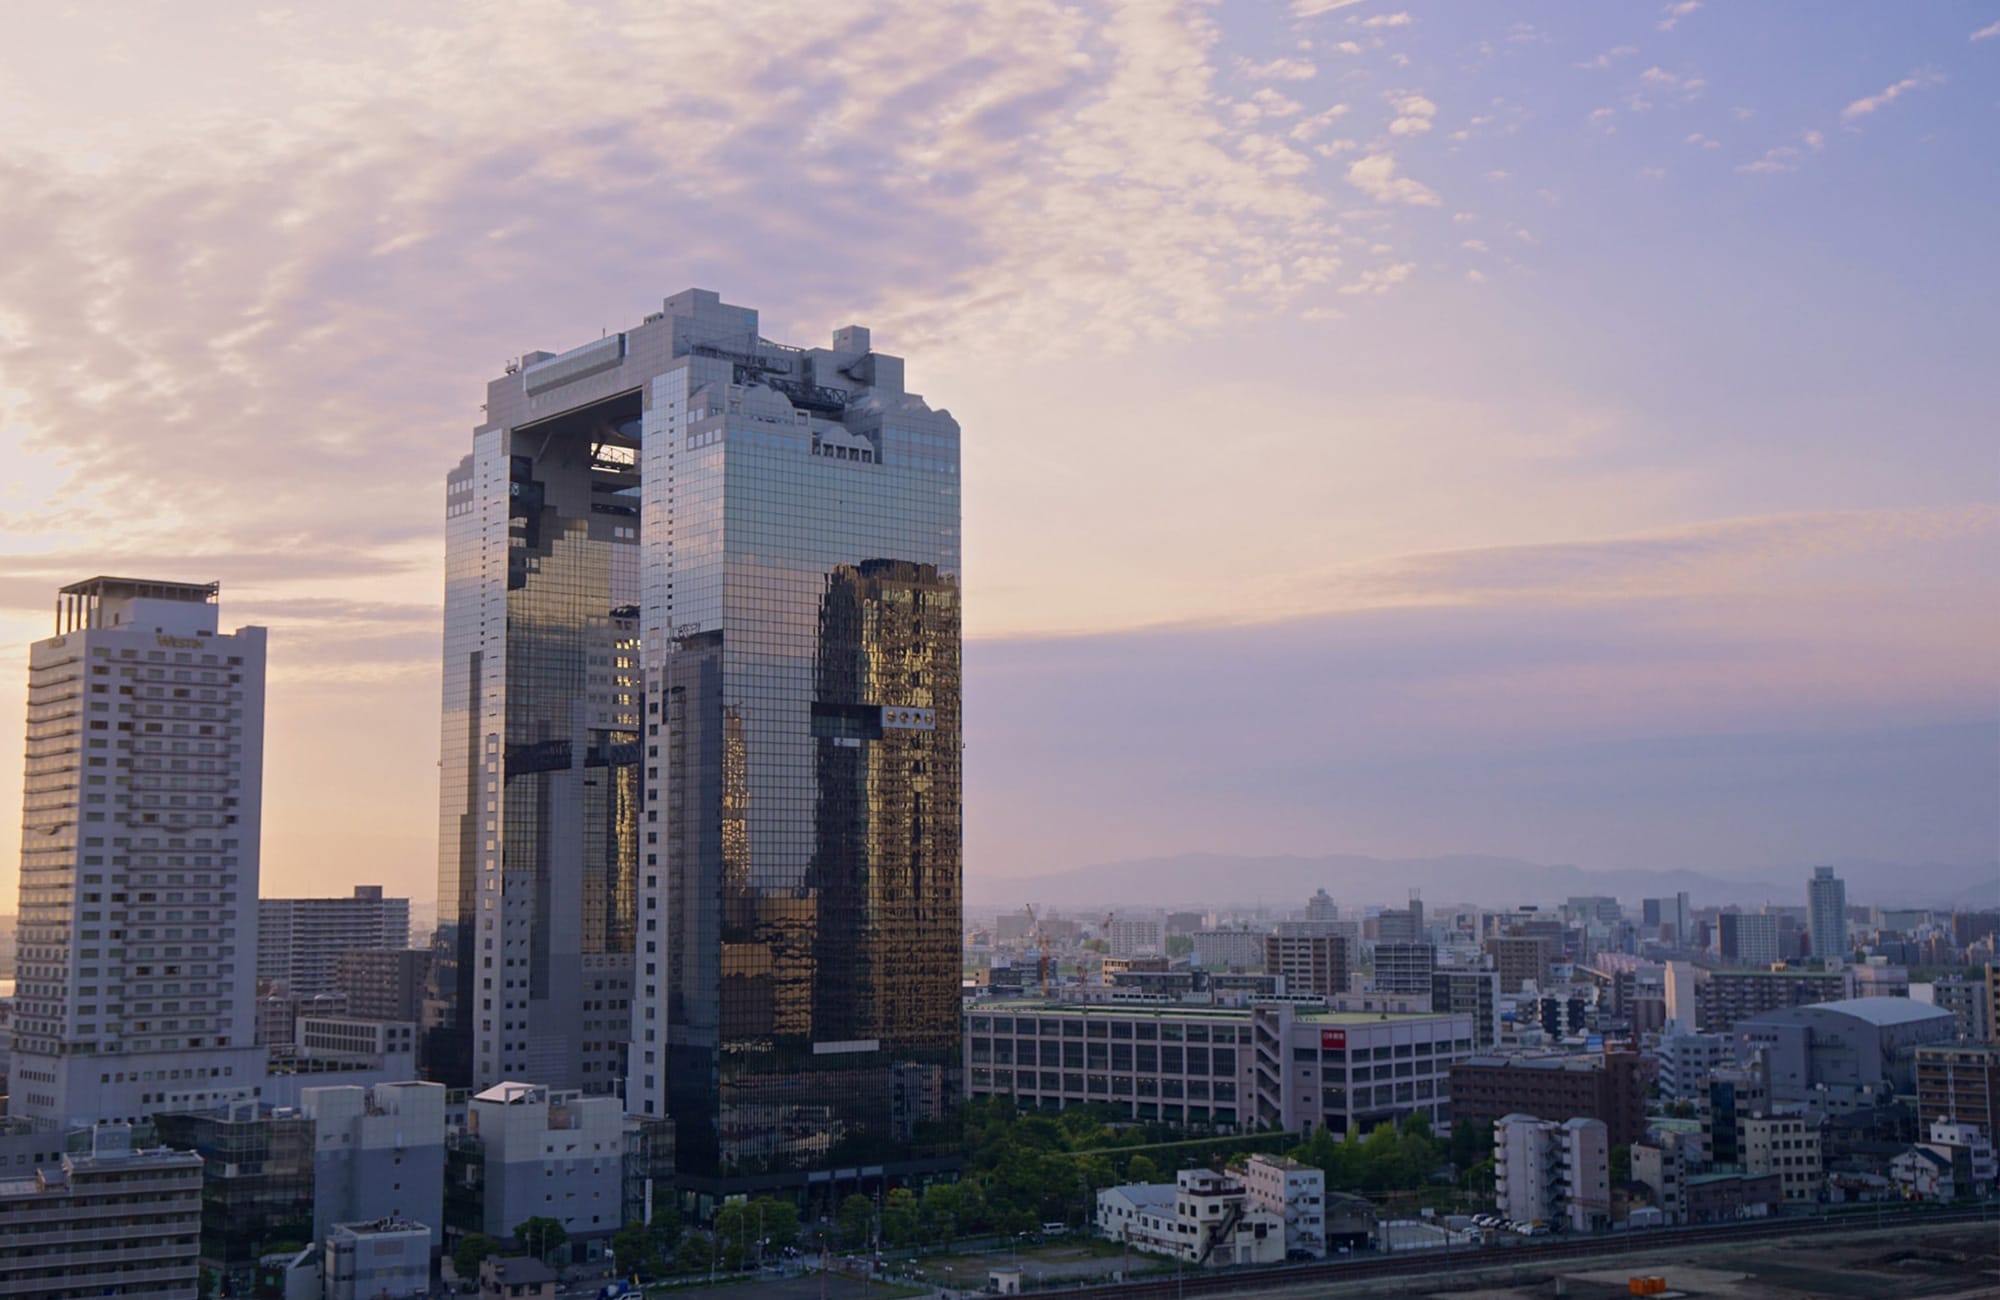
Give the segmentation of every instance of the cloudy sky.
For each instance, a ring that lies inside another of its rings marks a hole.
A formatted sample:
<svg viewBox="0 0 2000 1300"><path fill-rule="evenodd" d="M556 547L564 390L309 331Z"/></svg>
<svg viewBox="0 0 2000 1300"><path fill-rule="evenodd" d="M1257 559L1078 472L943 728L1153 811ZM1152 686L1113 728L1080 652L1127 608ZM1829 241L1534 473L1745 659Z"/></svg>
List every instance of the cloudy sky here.
<svg viewBox="0 0 2000 1300"><path fill-rule="evenodd" d="M180 1L20 9L0 59L0 650L0 789L18 789L26 642L47 634L54 587L100 571L224 582L224 620L273 628L264 890L275 895L374 880L432 893L443 473L466 450L485 380L525 349L560 350L628 324L691 284L762 309L767 335L807 343L856 320L966 429L969 873L987 879L1170 851L1504 853L1551 861L1740 872L1839 856L1979 862L1999 838L2000 302L2000 7L1990 4L1455 3L1048 0L850 5L711 2L248 5Z"/></svg>

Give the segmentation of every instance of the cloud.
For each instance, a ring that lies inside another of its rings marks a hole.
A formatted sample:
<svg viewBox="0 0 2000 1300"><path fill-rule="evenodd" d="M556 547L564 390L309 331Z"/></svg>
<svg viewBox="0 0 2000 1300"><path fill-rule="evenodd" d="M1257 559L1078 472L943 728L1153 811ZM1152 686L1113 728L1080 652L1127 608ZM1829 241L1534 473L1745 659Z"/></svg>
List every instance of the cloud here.
<svg viewBox="0 0 2000 1300"><path fill-rule="evenodd" d="M1800 150L1791 146L1776 146L1766 151L1761 159L1737 165L1735 171L1751 174L1773 174L1797 171Z"/></svg>
<svg viewBox="0 0 2000 1300"><path fill-rule="evenodd" d="M1602 52L1591 59L1575 64L1576 67L1586 69L1605 69L1610 67L1614 61L1628 57L1638 52L1637 46L1619 45Z"/></svg>
<svg viewBox="0 0 2000 1300"><path fill-rule="evenodd" d="M1640 168L1638 175L1639 179L1651 181L1663 180L1667 174L1665 168L1654 166Z"/></svg>
<svg viewBox="0 0 2000 1300"><path fill-rule="evenodd" d="M1310 60L1292 57L1282 57L1260 64L1241 58L1237 59L1235 66L1239 74L1251 80L1274 80L1297 81L1310 80L1317 75L1318 69Z"/></svg>
<svg viewBox="0 0 2000 1300"><path fill-rule="evenodd" d="M1888 86L1878 93L1855 100L1841 111L1843 121L1851 121L1874 113L1911 91L1935 86L1947 80L1945 75L1934 70L1922 69Z"/></svg>
<svg viewBox="0 0 2000 1300"><path fill-rule="evenodd" d="M1294 18L1305 19L1320 16L1361 3L1363 0L1292 0L1291 11Z"/></svg>
<svg viewBox="0 0 2000 1300"><path fill-rule="evenodd" d="M1586 118L1586 124L1607 134L1615 132L1616 109L1608 107L1600 107L1590 112Z"/></svg>
<svg viewBox="0 0 2000 1300"><path fill-rule="evenodd" d="M1396 176L1396 163L1393 155L1378 152L1350 164L1347 173L1348 182L1379 202L1426 206L1438 206L1441 202L1439 195L1429 187L1411 178Z"/></svg>
<svg viewBox="0 0 2000 1300"><path fill-rule="evenodd" d="M1667 5L1662 12L1662 16L1656 25L1659 31L1672 31L1681 19L1690 15L1703 7L1701 0L1679 0L1679 2Z"/></svg>
<svg viewBox="0 0 2000 1300"><path fill-rule="evenodd" d="M1461 242L1461 248L1478 253L1484 253L1489 251L1489 247L1485 241L1477 239L1469 239Z"/></svg>
<svg viewBox="0 0 2000 1300"><path fill-rule="evenodd" d="M1996 22L1972 33L1968 39L1974 42L1991 39L2000 38L2000 22Z"/></svg>
<svg viewBox="0 0 2000 1300"><path fill-rule="evenodd" d="M1720 147L1720 141L1699 132L1694 132L1685 137L1684 143L1706 149L1716 149Z"/></svg>
<svg viewBox="0 0 2000 1300"><path fill-rule="evenodd" d="M1391 96L1397 115L1390 124L1389 131L1395 135L1410 135L1428 133L1432 128L1437 109L1436 104L1419 94Z"/></svg>
<svg viewBox="0 0 2000 1300"><path fill-rule="evenodd" d="M1343 294L1386 294L1394 286L1407 280L1415 268L1414 263L1405 262L1364 271L1358 280L1341 286L1339 292Z"/></svg>
<svg viewBox="0 0 2000 1300"><path fill-rule="evenodd" d="M1408 12L1397 12L1384 15L1376 15L1360 21L1359 25L1368 29L1378 29L1397 28L1410 25L1415 21ZM1356 21L1350 18L1350 22Z"/></svg>
<svg viewBox="0 0 2000 1300"><path fill-rule="evenodd" d="M1825 140L1824 133L1816 129L1805 131L1802 138L1810 149L1818 152L1824 148Z"/></svg>
<svg viewBox="0 0 2000 1300"><path fill-rule="evenodd" d="M1465 279L1472 283L1485 283L1488 277L1482 271L1476 269L1468 269L1465 273Z"/></svg>
<svg viewBox="0 0 2000 1300"><path fill-rule="evenodd" d="M1363 52L1363 48L1359 43L1352 41L1343 41L1329 47L1337 52L1347 55L1358 55Z"/></svg>

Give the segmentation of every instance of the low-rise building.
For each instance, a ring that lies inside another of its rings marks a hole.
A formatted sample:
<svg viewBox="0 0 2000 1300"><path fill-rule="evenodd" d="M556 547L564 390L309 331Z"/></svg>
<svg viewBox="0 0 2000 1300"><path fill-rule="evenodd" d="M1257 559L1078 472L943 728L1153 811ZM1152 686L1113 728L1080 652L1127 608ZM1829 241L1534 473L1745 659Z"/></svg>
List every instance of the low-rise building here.
<svg viewBox="0 0 2000 1300"><path fill-rule="evenodd" d="M324 1266L324 1294L327 1300L408 1300L430 1294L432 1229L423 1223L394 1219L382 1219L365 1222L334 1224L325 1239Z"/></svg>
<svg viewBox="0 0 2000 1300"><path fill-rule="evenodd" d="M1937 1119L1970 1124L1991 1135L2000 1123L2000 1049L1992 1046L1934 1044L1917 1047L1915 1054L1916 1086L1920 1126L1926 1128Z"/></svg>
<svg viewBox="0 0 2000 1300"><path fill-rule="evenodd" d="M1996 1187L1995 1147L1986 1134L1976 1126L1937 1120L1928 1126L1929 1146L1944 1153L1952 1160L1954 1184L1961 1194L1979 1198L1987 1197Z"/></svg>
<svg viewBox="0 0 2000 1300"><path fill-rule="evenodd" d="M1781 1180L1774 1174L1757 1175L1729 1171L1692 1175L1687 1180L1688 1223L1697 1225L1767 1217L1783 1202Z"/></svg>
<svg viewBox="0 0 2000 1300"><path fill-rule="evenodd" d="M1958 1198L1951 1154L1931 1144L1915 1144L1891 1159L1889 1176L1904 1200L1934 1202L1950 1202Z"/></svg>
<svg viewBox="0 0 2000 1300"><path fill-rule="evenodd" d="M513 1227L535 1216L559 1220L573 1239L612 1233L621 1228L623 1128L622 1106L616 1098L517 1082L503 1082L474 1095L468 1105L467 1136L480 1146L484 1232L497 1239L509 1237Z"/></svg>
<svg viewBox="0 0 2000 1300"><path fill-rule="evenodd" d="M1204 1169L1180 1170L1173 1185L1131 1185L1104 1189L1098 1196L1097 1228L1101 1235L1138 1249L1164 1253L1195 1265L1214 1266L1278 1263L1285 1258L1286 1227L1283 1218L1254 1204L1242 1182Z"/></svg>
<svg viewBox="0 0 2000 1300"><path fill-rule="evenodd" d="M1325 1209L1325 1175L1322 1169L1282 1156L1259 1153L1251 1155L1240 1176L1251 1204L1282 1219L1285 1226L1285 1250L1288 1257L1323 1257L1327 1252Z"/></svg>
<svg viewBox="0 0 2000 1300"><path fill-rule="evenodd" d="M108 1295L188 1300L198 1293L203 1158L191 1152L133 1148L129 1126L104 1124L94 1128L89 1154L64 1154L58 1164L38 1167L27 1174L0 1178L0 1297L71 1300Z"/></svg>
<svg viewBox="0 0 2000 1300"><path fill-rule="evenodd" d="M1763 1056L1772 1103L1808 1105L1823 1113L1837 1113L1885 1104L1897 1093L1916 1093L1915 1051L1921 1046L1951 1042L1956 1032L1950 1012L1904 997L1849 999L1766 1012L1739 1022L1734 1034L1739 1062Z"/></svg>
<svg viewBox="0 0 2000 1300"><path fill-rule="evenodd" d="M1824 1182L1820 1122L1815 1118L1794 1114L1747 1116L1740 1121L1744 1171L1751 1174L1775 1174L1779 1178L1782 1198L1787 1204L1808 1205L1819 1201Z"/></svg>
<svg viewBox="0 0 2000 1300"><path fill-rule="evenodd" d="M1653 1206L1661 1212L1661 1226L1681 1226L1687 1221L1686 1181L1689 1165L1677 1135L1668 1134L1658 1144L1638 1143L1631 1147L1631 1180L1646 1187L1651 1196Z"/></svg>
<svg viewBox="0 0 2000 1300"><path fill-rule="evenodd" d="M479 1293L484 1300L555 1300L559 1278L556 1272L538 1258L517 1257L490 1257L481 1263L479 1278Z"/></svg>

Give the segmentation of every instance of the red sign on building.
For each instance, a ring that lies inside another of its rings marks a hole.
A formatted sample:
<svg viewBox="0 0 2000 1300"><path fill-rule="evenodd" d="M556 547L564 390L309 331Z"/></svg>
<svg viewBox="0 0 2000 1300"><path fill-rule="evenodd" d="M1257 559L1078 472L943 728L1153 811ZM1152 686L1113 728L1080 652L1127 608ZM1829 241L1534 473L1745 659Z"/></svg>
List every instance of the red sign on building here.
<svg viewBox="0 0 2000 1300"><path fill-rule="evenodd" d="M1335 1049L1344 1050L1346 1045L1346 1037L1344 1029L1322 1029L1320 1037L1320 1044L1323 1049Z"/></svg>

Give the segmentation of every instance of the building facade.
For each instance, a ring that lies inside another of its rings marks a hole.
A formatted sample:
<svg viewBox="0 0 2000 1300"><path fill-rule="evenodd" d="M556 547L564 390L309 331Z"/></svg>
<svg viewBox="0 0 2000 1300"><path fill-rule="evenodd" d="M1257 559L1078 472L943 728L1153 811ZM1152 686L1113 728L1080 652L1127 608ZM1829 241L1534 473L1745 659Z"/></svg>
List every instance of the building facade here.
<svg viewBox="0 0 2000 1300"><path fill-rule="evenodd" d="M1206 1169L1179 1170L1174 1185L1126 1185L1102 1190L1098 1195L1097 1227L1101 1235L1141 1249L1173 1255L1176 1259L1200 1266L1225 1266L1279 1263L1286 1257L1286 1231L1283 1217L1257 1205L1241 1182Z"/></svg>
<svg viewBox="0 0 2000 1300"><path fill-rule="evenodd" d="M1248 1203L1281 1219L1285 1226L1285 1248L1287 1257L1324 1257L1327 1252L1325 1175L1323 1169L1281 1156L1255 1152L1240 1172Z"/></svg>
<svg viewBox="0 0 2000 1300"><path fill-rule="evenodd" d="M1933 1044L1918 1047L1915 1052L1916 1090L1920 1125L1927 1127L1936 1122L1971 1124L1990 1136L1996 1135L1996 1124L2000 1124L2000 1047Z"/></svg>
<svg viewBox="0 0 2000 1300"><path fill-rule="evenodd" d="M1346 940L1338 934L1318 932L1322 923L1282 923L1274 933L1265 937L1264 972L1282 977L1286 995L1328 997L1347 991L1349 984L1349 950Z"/></svg>
<svg viewBox="0 0 2000 1300"><path fill-rule="evenodd" d="M1515 1112L1556 1122L1570 1118L1591 1118L1606 1123L1613 1146L1643 1141L1646 1133L1646 1101L1657 1067L1653 1059L1636 1052L1612 1050L1599 1053L1478 1056L1457 1063L1451 1071L1449 1084L1453 1117L1492 1124Z"/></svg>
<svg viewBox="0 0 2000 1300"><path fill-rule="evenodd" d="M324 1238L324 1294L327 1300L409 1300L430 1295L431 1228L422 1223L380 1218L372 1221L334 1224Z"/></svg>
<svg viewBox="0 0 2000 1300"><path fill-rule="evenodd" d="M474 1095L468 1106L467 1135L480 1146L482 1157L482 1219L485 1233L500 1240L510 1236L514 1227L535 1216L559 1220L573 1238L607 1235L622 1227L624 1120L617 1100L508 1081Z"/></svg>
<svg viewBox="0 0 2000 1300"><path fill-rule="evenodd" d="M1383 992L1432 993L1436 954L1434 946L1426 942L1404 941L1383 941L1376 944L1373 954L1373 982L1376 989Z"/></svg>
<svg viewBox="0 0 2000 1300"><path fill-rule="evenodd" d="M1521 1114L1509 1114L1494 1123L1495 1202L1500 1215L1517 1223L1558 1225L1580 1232L1600 1231L1609 1226L1611 1209L1608 1134L1602 1121L1580 1117L1558 1122Z"/></svg>
<svg viewBox="0 0 2000 1300"><path fill-rule="evenodd" d="M109 1295L153 1300L194 1300L198 1293L203 1159L190 1152L133 1149L128 1127L105 1125L93 1132L91 1153L64 1155L58 1164L0 1180L0 1296L32 1300L81 1300Z"/></svg>
<svg viewBox="0 0 2000 1300"><path fill-rule="evenodd" d="M334 976L337 995L344 998L347 1013L357 1018L422 1023L434 954L425 949L397 948L347 950L336 955Z"/></svg>
<svg viewBox="0 0 2000 1300"><path fill-rule="evenodd" d="M1468 1015L1473 1020L1475 1045L1482 1050L1492 1049L1498 1043L1500 1027L1500 997L1499 974L1496 970L1459 967L1444 967L1434 970L1431 983L1431 1011L1439 1013Z"/></svg>
<svg viewBox="0 0 2000 1300"><path fill-rule="evenodd" d="M1919 1046L1952 1043L1956 1026L1949 1012L1906 998L1858 998L1768 1012L1741 1022L1734 1033L1739 1064L1760 1056L1772 1103L1809 1105L1822 1112L1851 1110L1888 1103L1895 1095L1917 1092L1915 1052Z"/></svg>
<svg viewBox="0 0 2000 1300"><path fill-rule="evenodd" d="M449 478L439 977L446 1012L437 1067L478 1086L523 1077L609 1093L621 1075L633 1114L674 1118L682 1185L708 1193L801 1183L832 1163L920 1166L950 1157L915 1098L948 1098L959 1051L960 846L958 425L902 386L902 360L874 351L865 328L837 330L831 348L799 349L761 339L757 313L696 289L675 296L639 326L557 356L532 352L490 388L473 452Z"/></svg>
<svg viewBox="0 0 2000 1300"><path fill-rule="evenodd" d="M430 1231L427 1252L440 1252L445 1244L443 1207L446 1166L446 1091L442 1085L424 1082L383 1083L368 1087L344 1085L304 1089L300 1111L313 1123L313 1240L327 1240L339 1224L380 1222L420 1225Z"/></svg>
<svg viewBox="0 0 2000 1300"><path fill-rule="evenodd" d="M296 996L311 997L338 991L337 964L340 953L363 949L407 949L409 938L409 899L386 897L380 885L357 885L348 898L260 899L258 919L257 980L286 986Z"/></svg>
<svg viewBox="0 0 2000 1300"><path fill-rule="evenodd" d="M1747 1116L1739 1122L1745 1173L1777 1175L1783 1200L1788 1204L1807 1205L1818 1202L1824 1183L1820 1120L1799 1114Z"/></svg>
<svg viewBox="0 0 2000 1300"><path fill-rule="evenodd" d="M254 1098L265 1058L255 1041L254 948L258 898L266 633L261 627L218 633L216 585L99 577L62 588L55 636L31 645L20 882L18 981L13 1016L10 1112L35 1124L59 1129Z"/></svg>
<svg viewBox="0 0 2000 1300"><path fill-rule="evenodd" d="M1851 951L1847 935L1846 894L1844 881L1837 877L1832 867L1816 867L1808 885L1808 920L1811 956L1820 959L1846 958Z"/></svg>
<svg viewBox="0 0 2000 1300"><path fill-rule="evenodd" d="M1781 960L1778 918L1772 914L1724 912L1718 917L1718 951L1723 961L1734 964L1767 968Z"/></svg>
<svg viewBox="0 0 2000 1300"><path fill-rule="evenodd" d="M1779 966L1767 969L1692 969L1693 993L1697 1008L1696 1028L1705 1033L1727 1034L1742 1020L1770 1011L1844 999L1856 995L1856 981L1852 967L1821 969Z"/></svg>

